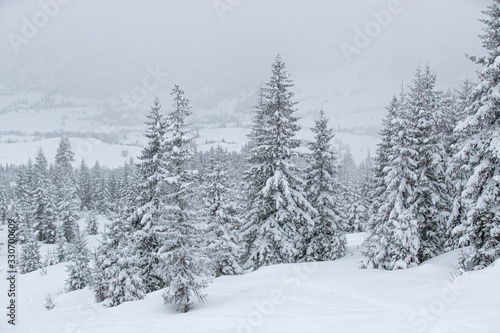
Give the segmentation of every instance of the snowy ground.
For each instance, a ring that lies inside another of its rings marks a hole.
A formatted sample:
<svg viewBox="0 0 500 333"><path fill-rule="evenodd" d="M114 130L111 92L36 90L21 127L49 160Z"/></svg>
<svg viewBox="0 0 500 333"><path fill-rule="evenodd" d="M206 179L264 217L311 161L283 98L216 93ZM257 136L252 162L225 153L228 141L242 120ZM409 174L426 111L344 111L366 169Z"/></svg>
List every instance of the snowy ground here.
<svg viewBox="0 0 500 333"><path fill-rule="evenodd" d="M375 332L392 333L435 332L500 333L500 262L484 270L456 277L457 269L453 265L460 251L448 253L433 259L416 268L399 271L363 270L357 267L361 259L360 246L365 234L348 234L349 254L342 259L331 262L279 265L263 268L247 275L218 278L208 289L208 301L198 304L187 314L177 313L171 305L163 305L161 292L152 293L144 300L126 303L114 308L105 308L94 301L92 292L88 288L79 291L64 293L65 265L61 264L49 267L46 277L37 272L18 276L18 309L16 330L7 324L6 309L7 303L6 278L6 247L2 246L0 258L1 296L3 313L0 325L0 332L217 332ZM52 295L57 306L49 311L44 308L46 292ZM0 242L6 243L6 226L1 226ZM88 242L91 247L97 245L97 239L93 236ZM101 229L105 220L100 217Z"/></svg>

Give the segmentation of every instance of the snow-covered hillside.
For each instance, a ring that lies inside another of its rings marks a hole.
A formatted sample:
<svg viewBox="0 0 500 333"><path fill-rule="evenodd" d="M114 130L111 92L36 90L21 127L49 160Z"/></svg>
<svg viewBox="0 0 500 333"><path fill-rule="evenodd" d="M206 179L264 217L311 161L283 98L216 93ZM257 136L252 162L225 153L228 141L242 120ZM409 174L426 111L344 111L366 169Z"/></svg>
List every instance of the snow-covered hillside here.
<svg viewBox="0 0 500 333"><path fill-rule="evenodd" d="M90 288L64 293L66 275L64 263L49 267L47 275L41 276L39 270L19 277L18 285L18 325L14 331L3 319L0 325L0 332L163 332L347 332L393 333L434 332L498 332L500 328L500 289L494 287L500 279L500 261L481 271L458 275L454 263L460 251L447 253L426 262L418 267L401 271L363 270L358 268L365 233L348 234L349 252L347 256L333 262L275 265L241 276L229 276L218 278L208 289L208 299L204 304L197 303L188 314L177 313L172 305L163 305L161 291L150 294L143 300L125 303L114 308L106 308L95 302ZM44 308L46 293L50 293L57 305L52 311ZM1 276L6 274L6 249L3 245L0 257ZM0 241L6 243L6 226L0 232ZM89 246L96 246L98 236L90 236ZM2 279L0 292L6 295L6 280ZM100 231L107 221L100 217ZM40 253L45 253L46 244Z"/></svg>

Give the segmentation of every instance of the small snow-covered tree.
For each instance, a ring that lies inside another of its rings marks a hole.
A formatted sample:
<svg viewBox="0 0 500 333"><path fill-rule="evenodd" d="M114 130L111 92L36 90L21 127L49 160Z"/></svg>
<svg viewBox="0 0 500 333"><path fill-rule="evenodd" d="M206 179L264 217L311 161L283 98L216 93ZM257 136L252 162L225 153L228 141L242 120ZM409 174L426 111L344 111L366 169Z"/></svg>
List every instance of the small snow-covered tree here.
<svg viewBox="0 0 500 333"><path fill-rule="evenodd" d="M42 266L40 250L40 247L32 231L31 236L25 245L22 246L21 249L18 263L19 273L24 274L32 272L41 268Z"/></svg>
<svg viewBox="0 0 500 333"><path fill-rule="evenodd" d="M87 241L85 235L76 226L75 231L75 237L69 245L68 256L69 262L66 267L68 274L68 279L66 280L67 290L72 291L82 289L88 285L91 279L89 264L90 260L89 255L89 251L87 247Z"/></svg>
<svg viewBox="0 0 500 333"><path fill-rule="evenodd" d="M86 229L88 234L91 235L97 235L98 233L97 214L94 210L91 210L88 214L86 218Z"/></svg>
<svg viewBox="0 0 500 333"><path fill-rule="evenodd" d="M341 184L338 178L338 163L335 154L332 150L330 142L334 136L333 129L328 127L328 118L325 117L323 109L321 110L319 119L315 120L315 126L311 129L315 136L315 141L309 143L311 153L309 157L309 161L310 165L306 173L306 180L307 184L306 188L307 198L311 204L318 211L313 216L314 224L314 228L307 242L307 248L305 258L306 261L320 261L333 260L341 257L345 255L346 247L346 239L345 234L347 226L347 222L346 218L340 209L342 202Z"/></svg>

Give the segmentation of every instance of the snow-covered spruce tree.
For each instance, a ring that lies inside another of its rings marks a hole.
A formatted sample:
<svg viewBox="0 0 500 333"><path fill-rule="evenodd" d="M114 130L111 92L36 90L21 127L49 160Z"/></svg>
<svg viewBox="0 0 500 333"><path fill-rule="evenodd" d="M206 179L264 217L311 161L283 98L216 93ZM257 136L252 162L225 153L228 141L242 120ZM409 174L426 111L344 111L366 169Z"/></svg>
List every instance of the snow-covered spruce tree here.
<svg viewBox="0 0 500 333"><path fill-rule="evenodd" d="M78 186L78 195L81 201L81 210L90 210L91 208L92 197L90 179L91 175L90 174L90 170L82 158L78 172L77 182Z"/></svg>
<svg viewBox="0 0 500 333"><path fill-rule="evenodd" d="M18 264L19 272L20 274L24 274L32 272L42 267L40 248L34 234L30 228L30 236L25 245L21 247Z"/></svg>
<svg viewBox="0 0 500 333"><path fill-rule="evenodd" d="M207 211L210 239L208 246L216 266L216 278L221 274L228 275L240 274L243 272L239 263L240 257L240 248L237 234L241 222L238 216L238 206L235 200L235 194L229 184L227 160L227 154L219 144L215 149L211 149L207 172L204 178L203 192Z"/></svg>
<svg viewBox="0 0 500 333"><path fill-rule="evenodd" d="M248 212L244 217L247 222L243 228L243 235L248 245L245 269L255 269L267 265L301 261L306 251L306 240L313 230L314 224L312 217L316 212L304 195L304 181L296 174L297 168L292 159L295 154L294 150L300 143L294 137L299 128L295 114L292 89L293 83L285 69L285 64L278 55L272 65L272 77L261 90L261 97L259 105L255 111L253 128L250 136L251 144L245 176L249 185L251 204Z"/></svg>
<svg viewBox="0 0 500 333"><path fill-rule="evenodd" d="M63 227L63 231L67 241L71 241L74 236L74 230L76 222L79 217L80 207L80 200L78 196L76 182L73 172L72 162L74 161L74 153L71 149L71 146L68 138L65 136L60 139L55 158L54 171L52 178L56 188L56 203L59 220Z"/></svg>
<svg viewBox="0 0 500 333"><path fill-rule="evenodd" d="M87 240L84 233L81 232L77 226L75 229L74 238L69 245L68 258L70 262L66 266L66 270L68 273L68 279L66 280L67 290L72 291L82 289L88 285L91 277L89 264L90 260L89 251L87 247Z"/></svg>
<svg viewBox="0 0 500 333"><path fill-rule="evenodd" d="M486 25L485 34L480 37L488 54L483 57L470 57L472 61L484 67L479 74L479 84L474 90L470 106L466 112L469 116L463 122L458 125L456 130L465 140L459 144L460 149L454 156L455 167L463 171L466 181L460 195L466 209L466 218L461 219L461 223L454 228L453 234L460 235L459 245L470 245L459 260L459 266L468 269L481 269L491 264L500 257L500 155L499 151L500 143L500 97L498 93L500 77L500 69L498 65L500 57L500 0L496 0L483 13L489 17L480 20Z"/></svg>
<svg viewBox="0 0 500 333"><path fill-rule="evenodd" d="M337 198L337 206L339 211L345 216L347 223L345 231L348 232L355 232L359 229L362 210L360 206L359 180L358 177L359 173L355 162L349 149L348 148L342 157L339 170L339 179L341 188L340 192L343 194Z"/></svg>
<svg viewBox="0 0 500 333"><path fill-rule="evenodd" d="M406 148L409 144L406 140L405 128L409 127L409 120L405 111L406 105L403 93L399 99L394 97L388 108L388 114L384 122L384 126L381 132L382 140L377 150L376 165L375 169L376 185L373 193L376 198L372 207L372 217L370 221L370 233L364 244L367 250L362 254L366 257L360 266L364 268L377 268L390 269L411 267L418 264L418 252L420 244L416 219L412 217L413 212L410 201L413 196L417 176L408 169L408 165L416 165L417 152Z"/></svg>
<svg viewBox="0 0 500 333"><path fill-rule="evenodd" d="M94 165L90 171L91 175L90 179L91 197L91 203L92 209L96 210L99 214L106 214L108 211L109 205L107 200L108 196L107 190L104 173L102 169L98 160L97 159Z"/></svg>
<svg viewBox="0 0 500 333"><path fill-rule="evenodd" d="M0 224L5 224L7 219L7 215L10 199L8 196L7 191L7 186L3 179L0 179Z"/></svg>
<svg viewBox="0 0 500 333"><path fill-rule="evenodd" d="M173 109L168 115L167 123L168 128L164 136L166 171L169 176L166 180L165 192L166 210L160 217L160 222L157 229L160 239L161 245L158 251L158 257L162 266L162 273L166 282L166 286L163 290L164 303L174 303L177 309L187 313L192 306L194 298L204 302L206 295L203 291L209 284L213 275L213 265L208 255L205 241L199 225L199 219L193 206L193 171L187 169L188 162L193 158L193 151L189 144L191 140L185 119L191 114L188 100L184 97L184 93L176 84L171 93L173 97Z"/></svg>
<svg viewBox="0 0 500 333"><path fill-rule="evenodd" d="M138 189L139 188L138 181L138 174L136 166L131 158L130 162L125 162L119 179L118 180L118 209L119 215L124 217L128 217L132 215L136 208L136 200L139 196Z"/></svg>
<svg viewBox="0 0 500 333"><path fill-rule="evenodd" d="M33 226L33 190L32 192L33 184L33 166L31 160L29 160L28 164L21 166L17 174L15 188L14 213L18 222L18 227L16 231L16 239L19 244L24 244L31 238L31 229Z"/></svg>
<svg viewBox="0 0 500 333"><path fill-rule="evenodd" d="M334 136L333 129L328 127L328 120L324 115L324 111L320 110L320 119L315 120L315 126L311 129L315 136L315 141L309 143L311 153L309 157L309 166L306 172L306 180L307 184L306 188L307 198L313 207L317 209L317 214L313 214L314 224L314 228L310 236L307 240L307 248L304 261L324 261L337 259L345 255L346 247L346 239L345 234L347 226L347 221L345 217L339 209L339 204L341 200L341 185L337 175L338 163L335 153L332 150L330 142Z"/></svg>
<svg viewBox="0 0 500 333"><path fill-rule="evenodd" d="M450 136L451 137L449 150L450 152L447 174L450 182L450 190L452 201L450 215L447 221L447 240L445 246L446 250L453 250L463 246L468 246L468 241L460 243L460 240L463 235L463 228L455 228L461 225L467 218L467 206L461 195L467 184L467 181L470 174L469 170L462 168L461 162L453 157L460 149L467 137L466 131L455 131L456 126L465 120L471 111L470 107L474 85L472 82L466 79L460 87L460 90L455 90L454 96L455 100L453 106L453 114L454 124L453 131Z"/></svg>
<svg viewBox="0 0 500 333"><path fill-rule="evenodd" d="M371 194L374 189L375 182L374 173L374 167L373 160L371 156L370 152L368 152L366 159L361 163L358 170L359 172L359 196L360 194L357 218L360 222L358 231L366 231L368 228L368 222L370 218L370 208L374 200L371 196Z"/></svg>
<svg viewBox="0 0 500 333"><path fill-rule="evenodd" d="M104 234L102 242L93 256L92 281L92 288L94 292L96 301L100 302L104 301L106 306L116 306L124 302L137 300L145 297L145 284L141 275L141 267L138 265L139 259L134 251L136 247L133 239L129 239L131 234L129 225L118 218L108 227L108 233Z"/></svg>
<svg viewBox="0 0 500 333"><path fill-rule="evenodd" d="M67 257L68 247L68 243L66 238L64 234L64 230L62 225L57 226L56 235L56 247L55 256L58 262L60 263L66 261Z"/></svg>
<svg viewBox="0 0 500 333"><path fill-rule="evenodd" d="M41 148L39 148L35 159L35 163L33 167L33 192L32 196L33 200L33 228L37 239L43 242L54 243L55 241L57 211L56 211L54 191L48 171L48 162Z"/></svg>
<svg viewBox="0 0 500 333"><path fill-rule="evenodd" d="M167 169L164 143L163 143L167 125L162 115L160 101L156 98L146 121L147 130L145 135L149 142L143 149L139 161L139 194L134 212L129 216L128 221L133 229L135 242L135 252L139 259L138 263L141 268L141 273L146 285L146 292L156 291L165 287L165 282L160 271L158 258L156 254L160 245L156 229L166 206L164 195L165 180L167 176ZM123 207L124 213L128 212L129 207Z"/></svg>
<svg viewBox="0 0 500 333"><path fill-rule="evenodd" d="M449 202L446 191L445 166L446 153L441 141L440 122L441 116L440 94L434 90L435 76L428 67L422 72L419 68L404 104L393 101L392 107L399 111L391 121L391 128L387 130L391 135L386 148L387 164L384 168L385 178L381 186L387 186L383 195L383 201L378 210L371 234L367 241L366 261L361 266L390 269L407 268L418 264L440 253L443 247L445 232L446 209Z"/></svg>
<svg viewBox="0 0 500 333"><path fill-rule="evenodd" d="M88 212L86 219L86 229L88 234L91 235L97 235L98 233L97 214L98 213L93 210L92 210Z"/></svg>
<svg viewBox="0 0 500 333"><path fill-rule="evenodd" d="M442 252L446 234L446 221L449 214L448 209L450 202L447 185L446 169L447 155L443 141L443 110L441 93L435 90L436 77L428 65L423 71L417 69L416 75L409 93L407 106L409 114L411 126L405 131L410 144L407 148L416 151L418 155L416 159L417 165L408 167L418 176L412 204L414 206L419 230L420 245L418 256L420 262L432 258Z"/></svg>

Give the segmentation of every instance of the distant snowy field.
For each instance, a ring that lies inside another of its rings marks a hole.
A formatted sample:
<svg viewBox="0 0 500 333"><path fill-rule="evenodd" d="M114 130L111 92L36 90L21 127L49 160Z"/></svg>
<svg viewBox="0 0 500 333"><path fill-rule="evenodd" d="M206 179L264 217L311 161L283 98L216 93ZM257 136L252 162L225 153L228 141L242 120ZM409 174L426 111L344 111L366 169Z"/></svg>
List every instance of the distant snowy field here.
<svg viewBox="0 0 500 333"><path fill-rule="evenodd" d="M75 159L73 166L78 166L83 158L90 167L98 160L100 164L110 168L115 168L122 165L131 157L136 160L141 151L142 147L122 144L109 144L93 138L86 138L72 137L70 140L72 148L75 153ZM0 135L0 164L10 163L19 165L27 162L29 158L33 160L39 147L41 147L49 161L53 161L60 138L38 139L32 136ZM224 148L231 152L239 152L248 140L249 129L238 127L231 127L227 128L209 128L199 130L199 137L194 140L199 151L207 151L218 143ZM379 139L374 137L347 133L336 133L332 147L338 150L341 146L344 153L347 144L356 163L361 163L366 157L369 151L374 157ZM297 138L304 140L313 140L313 132L302 130L297 134ZM306 152L307 149L300 149Z"/></svg>
<svg viewBox="0 0 500 333"><path fill-rule="evenodd" d="M144 300L126 303L114 308L107 308L95 303L92 292L88 289L64 293L65 264L50 266L45 277L38 271L18 276L18 309L16 330L7 324L5 313L0 322L0 332L104 332L108 333L137 332L295 332L396 333L431 332L500 333L500 260L487 269L458 276L454 264L460 250L445 254L428 261L416 268L398 271L364 270L357 268L362 257L360 245L366 235L360 233L348 235L349 251L347 257L331 262L275 265L245 275L218 278L207 290L208 299L204 304L196 303L191 311L185 314L176 312L172 305L163 305L161 291L149 294ZM6 276L6 247L2 246L0 257L0 276ZM6 279L0 281L0 293L4 311L7 304ZM44 308L46 292L54 298L57 307L49 311ZM0 242L6 243L6 226L0 226ZM89 238L89 247L98 245L98 235ZM102 216L99 220L101 232L106 221ZM46 254L48 245L44 245L40 253Z"/></svg>

